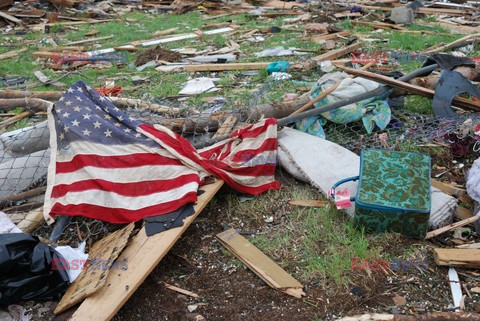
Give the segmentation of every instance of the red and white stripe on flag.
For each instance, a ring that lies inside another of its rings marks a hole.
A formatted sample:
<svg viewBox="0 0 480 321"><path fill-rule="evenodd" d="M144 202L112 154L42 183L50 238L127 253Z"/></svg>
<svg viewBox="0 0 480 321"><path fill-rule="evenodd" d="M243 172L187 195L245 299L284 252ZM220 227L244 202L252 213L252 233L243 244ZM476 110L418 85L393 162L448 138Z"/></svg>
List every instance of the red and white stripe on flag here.
<svg viewBox="0 0 480 321"><path fill-rule="evenodd" d="M49 116L52 155L50 162L47 191L44 209L45 218L50 221L57 215L82 216L115 223L126 223L136 221L144 217L165 214L173 211L188 203L196 201L198 187L204 178L211 175L222 179L233 188L241 192L256 195L270 189L278 189L281 185L274 178L275 165L267 162L251 162L254 158L266 160L275 159L277 150L277 131L275 119L268 119L235 132L227 139L208 148L198 151L186 140L163 126L143 124L138 126L136 130L158 143L158 148L139 144L109 145L84 140L70 142L66 148L57 148L56 134L53 117L50 109Z"/></svg>

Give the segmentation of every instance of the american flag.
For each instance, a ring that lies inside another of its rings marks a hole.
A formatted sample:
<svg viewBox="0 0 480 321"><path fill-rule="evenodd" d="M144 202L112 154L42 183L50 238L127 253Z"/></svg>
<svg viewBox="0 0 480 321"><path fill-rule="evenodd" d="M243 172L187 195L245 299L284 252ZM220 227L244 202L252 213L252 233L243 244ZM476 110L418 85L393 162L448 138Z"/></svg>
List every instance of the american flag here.
<svg viewBox="0 0 480 321"><path fill-rule="evenodd" d="M134 222L144 217L161 215L175 211L187 203L196 202L198 188L207 176L213 176L222 179L233 188L241 192L256 195L270 189L278 189L281 185L274 179L275 164L243 161L247 158L275 159L277 148L277 127L275 119L267 119L234 132L229 138L210 147L198 151L185 139L163 126L149 124L132 118L114 105L85 82L79 81L71 87L48 112L51 153L44 213L46 220L50 221L57 215L84 216L114 223Z"/></svg>

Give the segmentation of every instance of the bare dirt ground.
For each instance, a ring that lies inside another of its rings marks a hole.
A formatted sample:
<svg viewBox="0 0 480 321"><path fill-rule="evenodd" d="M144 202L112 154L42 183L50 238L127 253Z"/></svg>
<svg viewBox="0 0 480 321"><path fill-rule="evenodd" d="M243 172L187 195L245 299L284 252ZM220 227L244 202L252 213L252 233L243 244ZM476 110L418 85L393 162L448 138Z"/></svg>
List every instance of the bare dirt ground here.
<svg viewBox="0 0 480 321"><path fill-rule="evenodd" d="M428 255L428 268L424 270L386 271L346 271L344 277L349 279L348 285L338 285L333 280L323 279L302 280L300 271L286 270L305 284L306 297L302 299L290 297L269 287L264 282L226 251L214 237L227 225L223 211L228 194L233 192L225 188L216 197L217 201L215 207L204 211L113 319L117 321L138 320L201 320L200 315L209 320L330 320L336 317L371 312L398 313L425 313L433 311L448 311L451 297L447 274L447 269L436 267L424 241L417 242L392 234L384 245L383 250L394 256L400 256L404 254L405 249L417 246ZM195 299L165 288L164 283L172 284L198 294L201 298ZM478 295L469 292L467 310L477 310ZM247 224L242 227L241 231L256 230L258 234L263 230ZM465 287L474 287L466 282ZM193 312L189 312L189 308L196 308Z"/></svg>

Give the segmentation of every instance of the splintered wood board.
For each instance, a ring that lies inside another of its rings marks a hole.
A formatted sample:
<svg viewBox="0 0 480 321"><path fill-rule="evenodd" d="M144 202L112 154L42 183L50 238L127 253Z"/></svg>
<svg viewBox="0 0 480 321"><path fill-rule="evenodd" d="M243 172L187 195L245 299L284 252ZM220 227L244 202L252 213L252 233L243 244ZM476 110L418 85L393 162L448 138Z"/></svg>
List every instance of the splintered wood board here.
<svg viewBox="0 0 480 321"><path fill-rule="evenodd" d="M303 285L290 275L267 256L232 228L216 235L223 245L228 249L239 259L243 262L256 274L270 286L295 297L300 298L304 294L302 289Z"/></svg>
<svg viewBox="0 0 480 321"><path fill-rule="evenodd" d="M146 236L145 228L141 229L118 259L120 261L127 259L128 263L128 269L123 271L121 270L114 273L110 273L107 277L105 286L89 297L83 302L71 317L69 321L105 321L110 320L130 297L173 246L183 233L200 213L224 183L222 180L217 180L212 184L200 188L206 192L199 196L197 202L194 206L195 212L194 214L185 219L183 226L171 229L157 234L150 237Z"/></svg>
<svg viewBox="0 0 480 321"><path fill-rule="evenodd" d="M312 200L291 200L290 199L289 204L292 205L307 207L324 207L328 205L329 203L328 201Z"/></svg>
<svg viewBox="0 0 480 321"><path fill-rule="evenodd" d="M443 266L461 267L470 268L480 268L480 249L463 249L455 248L457 249L452 249L434 248L434 259L437 264Z"/></svg>
<svg viewBox="0 0 480 321"><path fill-rule="evenodd" d="M94 244L89 254L89 260L100 260L100 267L95 263L87 265L87 269L82 271L81 273L68 289L55 309L54 314L60 313L82 301L97 291L104 285L109 273L116 273L124 265L119 265L110 268L103 264L110 262L115 261L127 244L134 227L134 222L122 229L117 230ZM127 266L128 269L128 261Z"/></svg>
<svg viewBox="0 0 480 321"><path fill-rule="evenodd" d="M361 48L362 47L362 43L354 43L350 45L345 47L333 50L327 52L318 56L312 58L313 60L320 61L324 61L337 59L356 50Z"/></svg>
<svg viewBox="0 0 480 321"><path fill-rule="evenodd" d="M14 223L25 233L31 233L39 226L44 222L43 207L29 211L27 214L23 213L7 214L12 221Z"/></svg>

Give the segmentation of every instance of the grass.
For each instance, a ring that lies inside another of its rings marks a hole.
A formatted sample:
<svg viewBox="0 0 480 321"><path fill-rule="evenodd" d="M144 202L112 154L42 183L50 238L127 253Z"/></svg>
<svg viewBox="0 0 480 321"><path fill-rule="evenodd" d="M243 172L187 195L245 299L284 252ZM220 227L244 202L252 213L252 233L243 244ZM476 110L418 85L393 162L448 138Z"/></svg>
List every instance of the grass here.
<svg viewBox="0 0 480 321"><path fill-rule="evenodd" d="M336 285L347 286L351 281L351 258L367 259L379 257L381 246L373 245L363 230L355 227L349 217L332 207L314 208L291 206L286 203L291 199L317 199L321 198L318 192L311 187L294 185L290 185L281 190L271 191L256 197L252 201L240 202L237 195L233 193L227 194L224 208L226 220L242 225L244 230L248 230L251 226L264 225L264 217L274 216L274 224L279 224L279 213L283 214L285 222L277 226L273 225L272 230L255 236L249 240L267 254L277 263L290 271L295 271L296 277L306 282L314 280L333 281Z"/></svg>

